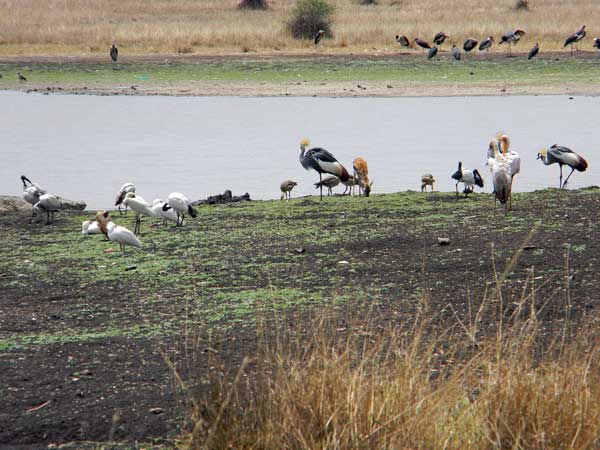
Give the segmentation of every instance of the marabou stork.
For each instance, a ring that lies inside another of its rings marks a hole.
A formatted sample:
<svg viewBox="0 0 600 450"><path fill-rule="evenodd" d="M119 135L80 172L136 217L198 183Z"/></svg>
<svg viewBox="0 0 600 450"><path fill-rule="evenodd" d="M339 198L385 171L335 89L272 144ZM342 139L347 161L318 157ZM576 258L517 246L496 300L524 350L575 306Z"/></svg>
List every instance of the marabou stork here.
<svg viewBox="0 0 600 450"><path fill-rule="evenodd" d="M316 147L306 150L310 143L307 139L303 139L300 143L300 150L299 160L302 166L307 170L313 169L319 173L320 182L324 181L321 174L325 173L337 176L342 182L347 181L350 177L347 171L341 163L330 153L325 149ZM321 201L322 199L322 187L321 185L320 194Z"/></svg>
<svg viewBox="0 0 600 450"><path fill-rule="evenodd" d="M489 50L494 42L494 40L493 36L488 36L487 38L482 41L481 42L479 45L479 51L489 51Z"/></svg>
<svg viewBox="0 0 600 450"><path fill-rule="evenodd" d="M118 49L115 45L114 43L113 43L110 49L110 50L109 54L113 63L116 63L118 59Z"/></svg>
<svg viewBox="0 0 600 450"><path fill-rule="evenodd" d="M470 52L477 46L478 42L478 41L474 39L469 38L467 39L466 39L463 45L463 48L466 53Z"/></svg>
<svg viewBox="0 0 600 450"><path fill-rule="evenodd" d="M315 36L314 40L314 44L315 46L319 44L319 43L323 37L325 32L324 30L319 30Z"/></svg>
<svg viewBox="0 0 600 450"><path fill-rule="evenodd" d="M583 25L581 28L567 38L565 41L563 48L566 48L566 46L570 45L571 55L572 57L573 51L573 45L577 44L580 41L586 36L586 30L585 32L586 25Z"/></svg>
<svg viewBox="0 0 600 450"><path fill-rule="evenodd" d="M410 42L408 38L404 35L396 35L396 41L403 47L410 47Z"/></svg>
<svg viewBox="0 0 600 450"><path fill-rule="evenodd" d="M550 165L555 163L559 164L560 170L559 188L564 189L567 184L568 180L575 170L582 172L586 170L588 166L587 161L582 157L567 147L561 146L555 144L546 149L542 149L537 155L537 159L541 159L544 165ZM563 175L562 172L562 165L567 165L572 168L571 172L563 183L562 180Z"/></svg>
<svg viewBox="0 0 600 450"><path fill-rule="evenodd" d="M528 56L528 60L530 60L535 57L539 53L539 49L540 49L539 43L536 42L535 46L529 51Z"/></svg>
<svg viewBox="0 0 600 450"><path fill-rule="evenodd" d="M420 47L427 50L431 49L431 45L425 41L420 39L421 38L416 37L414 40L415 43Z"/></svg>
<svg viewBox="0 0 600 450"><path fill-rule="evenodd" d="M451 177L457 181L456 186L456 193L457 199L459 195L458 190L458 185L461 181L465 186L465 197L474 190L474 184L480 187L484 187L484 182L480 174L477 169L462 169L462 162L459 161L457 170Z"/></svg>
<svg viewBox="0 0 600 450"><path fill-rule="evenodd" d="M444 42L449 36L444 32L437 32L433 39L433 43L436 45L441 46Z"/></svg>
<svg viewBox="0 0 600 450"><path fill-rule="evenodd" d="M519 29L514 29L516 30L506 32L501 36L501 40L498 44L507 43L508 45L508 56L511 56L511 45L516 45L522 37L522 36L526 34L525 30Z"/></svg>
<svg viewBox="0 0 600 450"><path fill-rule="evenodd" d="M281 200L288 199L292 198L291 197L291 192L292 190L298 183L294 181L290 180L286 180L281 183L280 187L281 193Z"/></svg>
<svg viewBox="0 0 600 450"><path fill-rule="evenodd" d="M431 59L435 57L436 56L438 52L438 48L437 46L433 46L432 48L428 50L427 55L427 59Z"/></svg>

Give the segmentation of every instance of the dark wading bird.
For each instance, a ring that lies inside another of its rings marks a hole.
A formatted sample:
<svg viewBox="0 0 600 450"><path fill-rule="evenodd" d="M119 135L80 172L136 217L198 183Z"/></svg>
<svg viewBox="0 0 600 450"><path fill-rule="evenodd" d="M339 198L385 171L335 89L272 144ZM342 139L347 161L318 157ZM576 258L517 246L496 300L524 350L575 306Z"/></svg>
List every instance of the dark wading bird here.
<svg viewBox="0 0 600 450"><path fill-rule="evenodd" d="M528 60L530 60L536 56L539 52L540 46L539 48L539 43L536 42L535 46L529 51L528 56Z"/></svg>
<svg viewBox="0 0 600 450"><path fill-rule="evenodd" d="M323 37L325 32L324 30L319 30L315 36L314 40L314 44L315 46L319 44L319 43Z"/></svg>
<svg viewBox="0 0 600 450"><path fill-rule="evenodd" d="M537 159L541 160L546 165L551 165L555 163L559 164L560 171L559 188L564 189L567 184L568 180L575 170L582 172L586 170L588 166L587 161L582 157L567 147L559 146L555 144L547 149L543 149L537 154ZM562 169L563 165L568 165L572 170L563 183L562 180L563 176Z"/></svg>
<svg viewBox="0 0 600 450"><path fill-rule="evenodd" d="M586 36L586 30L585 32L586 25L583 25L582 27L573 34L566 39L563 48L565 48L569 45L570 45L571 55L573 54L573 46L577 44L580 41ZM577 46L576 49L578 51Z"/></svg>
<svg viewBox="0 0 600 450"><path fill-rule="evenodd" d="M425 41L420 39L418 37L414 39L414 42L420 47L427 50L430 49L431 49L431 45Z"/></svg>
<svg viewBox="0 0 600 450"><path fill-rule="evenodd" d="M600 37L595 37L593 41L593 47L599 50L600 50Z"/></svg>
<svg viewBox="0 0 600 450"><path fill-rule="evenodd" d="M465 197L474 190L474 185L481 187L485 186L483 180L477 169L469 170L471 169L462 169L462 162L459 162L457 171L451 176L453 179L457 180L456 185L456 197L459 198L458 185L461 181L465 186L464 192Z"/></svg>
<svg viewBox="0 0 600 450"><path fill-rule="evenodd" d="M42 195L47 194L47 191L45 190L37 184L32 182L24 175L22 175L21 180L23 184L23 192L22 196L25 201L32 205L32 217L35 215L35 211L33 210L33 206L37 203Z"/></svg>
<svg viewBox="0 0 600 450"><path fill-rule="evenodd" d="M428 59L432 59L433 58L437 55L438 51L438 47L436 46L435 46L428 50L427 57Z"/></svg>
<svg viewBox="0 0 600 450"><path fill-rule="evenodd" d="M118 50L114 43L113 43L110 49L110 52L109 52L111 59L113 62L117 62L118 58Z"/></svg>
<svg viewBox="0 0 600 450"><path fill-rule="evenodd" d="M516 45L519 41L526 33L523 29L516 29L513 31L509 31L503 34L500 41L499 45L503 43L508 43L508 56L512 56L511 50L511 46Z"/></svg>
<svg viewBox="0 0 600 450"><path fill-rule="evenodd" d="M441 46L444 42L449 36L444 32L439 32L434 36L433 41L433 43L436 45Z"/></svg>
<svg viewBox="0 0 600 450"><path fill-rule="evenodd" d="M19 72L18 71L17 76L20 82L24 82L28 80L27 79L24 75L23 76L21 72Z"/></svg>
<svg viewBox="0 0 600 450"><path fill-rule="evenodd" d="M299 156L299 160L302 166L307 170L313 169L319 173L320 182L324 181L321 174L325 173L337 176L342 182L347 181L350 177L346 169L337 160L333 155L323 148L312 148L306 151L306 148L311 144L307 139L303 139L300 143L300 147L301 151ZM320 190L320 197L322 201L322 184Z"/></svg>
<svg viewBox="0 0 600 450"><path fill-rule="evenodd" d="M452 48L452 54L453 58L457 61L460 61L461 57L461 55L460 50L455 46L457 45L453 45Z"/></svg>
<svg viewBox="0 0 600 450"><path fill-rule="evenodd" d="M494 42L494 40L493 36L489 36L480 43L479 47L479 51L489 51L489 50Z"/></svg>
<svg viewBox="0 0 600 450"><path fill-rule="evenodd" d="M396 41L403 47L410 47L410 42L408 38L404 35L396 35Z"/></svg>
<svg viewBox="0 0 600 450"><path fill-rule="evenodd" d="M477 46L478 42L478 41L474 39L469 38L467 39L466 39L463 45L463 48L466 53L470 52Z"/></svg>

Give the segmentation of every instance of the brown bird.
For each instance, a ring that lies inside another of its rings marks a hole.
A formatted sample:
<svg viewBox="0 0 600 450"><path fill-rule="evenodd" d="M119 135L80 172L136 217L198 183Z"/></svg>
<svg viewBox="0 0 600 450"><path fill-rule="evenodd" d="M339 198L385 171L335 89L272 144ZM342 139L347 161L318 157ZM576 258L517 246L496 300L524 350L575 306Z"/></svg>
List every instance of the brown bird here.
<svg viewBox="0 0 600 450"><path fill-rule="evenodd" d="M501 36L501 40L498 44L507 43L508 45L508 56L511 56L511 45L516 45L519 41L526 33L523 29L516 29L513 31L509 31L505 33Z"/></svg>
<svg viewBox="0 0 600 450"><path fill-rule="evenodd" d="M298 183L294 181L290 180L286 180L281 183L280 188L281 192L282 192L281 196L281 200L287 199L291 199L291 191Z"/></svg>
<svg viewBox="0 0 600 450"><path fill-rule="evenodd" d="M404 35L396 35L396 41L403 47L408 47L410 46L410 42L406 36Z"/></svg>
<svg viewBox="0 0 600 450"><path fill-rule="evenodd" d="M489 51L489 50L494 42L494 40L493 36L489 36L480 43L479 47L479 51Z"/></svg>
<svg viewBox="0 0 600 450"><path fill-rule="evenodd" d="M314 184L316 189L319 189L323 187L327 187L328 191L328 196L334 195L333 194L332 189L340 184L340 179L336 176L330 176L323 178L321 181Z"/></svg>
<svg viewBox="0 0 600 450"><path fill-rule="evenodd" d="M566 39L563 48L564 48L568 45L572 46L571 47L571 56L573 53L573 45L575 45L586 36L586 30L585 32L586 25L583 25L582 27L573 34ZM577 46L576 49L578 51Z"/></svg>
<svg viewBox="0 0 600 450"><path fill-rule="evenodd" d="M27 80L27 78L20 73L22 72L18 72L17 75L18 78L20 82L28 81Z"/></svg>
<svg viewBox="0 0 600 450"><path fill-rule="evenodd" d="M436 45L442 45L445 40L449 37L445 32L438 32L434 37L433 39L433 43Z"/></svg>
<svg viewBox="0 0 600 450"><path fill-rule="evenodd" d="M600 37L595 37L593 41L593 47L599 50L600 50Z"/></svg>
<svg viewBox="0 0 600 450"><path fill-rule="evenodd" d="M434 191L434 187L433 187L435 180L432 174L423 174L421 178L421 183L422 181L421 188L422 192L425 191L427 186L431 186L432 193Z"/></svg>
<svg viewBox="0 0 600 450"><path fill-rule="evenodd" d="M535 46L529 51L528 56L528 60L530 60L536 56L539 52L540 46L539 48L539 43L536 42Z"/></svg>
<svg viewBox="0 0 600 450"><path fill-rule="evenodd" d="M414 42L420 47L424 49L431 49L431 45L426 42L427 41L422 40L417 37L417 38L414 39Z"/></svg>
<svg viewBox="0 0 600 450"><path fill-rule="evenodd" d="M314 44L315 46L318 45L324 35L325 31L323 30L319 30L316 35L314 39Z"/></svg>
<svg viewBox="0 0 600 450"><path fill-rule="evenodd" d="M118 56L118 50L114 43L113 43L110 49L110 51L109 53L111 58L113 62L117 62Z"/></svg>
<svg viewBox="0 0 600 450"><path fill-rule="evenodd" d="M457 46L453 44L451 49L453 57L456 61L460 61L461 57L461 55L460 51Z"/></svg>
<svg viewBox="0 0 600 450"><path fill-rule="evenodd" d="M478 42L478 41L474 39L469 38L465 40L463 47L464 51L468 53L469 52L471 51L477 46Z"/></svg>

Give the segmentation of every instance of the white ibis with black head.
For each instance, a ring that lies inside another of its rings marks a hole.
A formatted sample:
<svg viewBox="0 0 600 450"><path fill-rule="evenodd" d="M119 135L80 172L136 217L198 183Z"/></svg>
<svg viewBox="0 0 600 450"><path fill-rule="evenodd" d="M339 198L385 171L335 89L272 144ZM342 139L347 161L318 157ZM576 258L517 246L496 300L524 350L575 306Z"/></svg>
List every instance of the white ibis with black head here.
<svg viewBox="0 0 600 450"><path fill-rule="evenodd" d="M45 194L48 192L37 184L32 182L24 175L22 175L21 180L23 184L23 193L22 195L24 200L33 206L39 201L40 196ZM33 209L32 214L33 216Z"/></svg>
<svg viewBox="0 0 600 450"><path fill-rule="evenodd" d="M178 218L176 226L180 227L184 225L183 224L185 214L189 214L193 218L197 218L197 212L194 208L191 202L184 194L178 192L174 192L168 195L167 202L162 208L165 212L170 208L174 209L177 214Z"/></svg>
<svg viewBox="0 0 600 450"><path fill-rule="evenodd" d="M163 209L166 203L160 199L155 199L151 208L157 217L161 218L163 221L163 225L166 225L168 221L178 222L178 216L175 210L171 208L164 210Z"/></svg>
<svg viewBox="0 0 600 450"><path fill-rule="evenodd" d="M537 159L542 161L545 165L559 164L560 170L559 188L563 189L566 187L568 180L575 170L583 172L587 169L588 165L587 161L582 157L567 147L561 146L555 144L546 149L542 149L537 155ZM563 176L562 170L563 164L572 168L571 172L565 180L563 184L562 180Z"/></svg>
<svg viewBox="0 0 600 450"><path fill-rule="evenodd" d="M465 196L469 193L473 192L475 185L482 187L484 186L484 182L478 170L476 169L464 169L462 166L462 162L459 161L457 170L451 177L456 180L456 193L457 199L459 195L458 190L458 184L462 182L465 186L465 191L464 189Z"/></svg>
<svg viewBox="0 0 600 450"><path fill-rule="evenodd" d="M126 182L120 189L116 197L115 202L115 206L118 206L119 213L122 213L121 206L122 205L126 195L131 192L131 193L135 193L136 192L136 188L133 183L129 182ZM127 205L125 205L125 215L127 212Z"/></svg>
<svg viewBox="0 0 600 450"><path fill-rule="evenodd" d="M303 139L300 143L300 147L301 151L299 156L299 160L302 166L307 170L313 169L318 172L321 182L323 181L322 174L325 173L336 176L343 182L347 181L350 177L349 174L342 164L330 153L325 149L317 147L306 150L310 143L307 139ZM320 193L320 198L322 201L322 186L321 184Z"/></svg>
<svg viewBox="0 0 600 450"><path fill-rule="evenodd" d="M417 37L416 37L413 42L414 42L420 47L427 50L431 49L431 45L425 41Z"/></svg>

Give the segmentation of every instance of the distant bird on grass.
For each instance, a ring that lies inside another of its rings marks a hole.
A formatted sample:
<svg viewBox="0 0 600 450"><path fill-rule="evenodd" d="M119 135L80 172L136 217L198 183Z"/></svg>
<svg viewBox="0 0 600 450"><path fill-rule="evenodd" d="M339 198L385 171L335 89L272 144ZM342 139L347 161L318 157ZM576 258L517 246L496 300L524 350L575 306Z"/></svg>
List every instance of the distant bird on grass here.
<svg viewBox="0 0 600 450"><path fill-rule="evenodd" d="M507 43L508 47L508 56L511 56L511 46L516 45L519 41L526 33L523 29L517 29L504 33L501 37L500 44Z"/></svg>
<svg viewBox="0 0 600 450"><path fill-rule="evenodd" d="M428 49L427 58L427 59L431 59L435 57L436 56L438 52L438 48L437 46L433 46L429 51Z"/></svg>
<svg viewBox="0 0 600 450"><path fill-rule="evenodd" d="M51 194L44 194L39 197L38 202L33 206L33 210L35 215L39 213L46 213L47 218L46 225L52 224L54 220L54 214L61 208L61 204L57 197Z"/></svg>
<svg viewBox="0 0 600 450"><path fill-rule="evenodd" d="M347 171L341 163L330 153L325 149L317 147L306 150L310 143L306 138L300 141L300 150L299 160L302 166L307 170L313 169L318 172L321 182L323 181L322 174L325 173L337 176L342 182L347 181L350 177ZM322 186L321 184L320 197L322 201Z"/></svg>
<svg viewBox="0 0 600 450"><path fill-rule="evenodd" d="M599 50L600 50L600 37L595 37L593 41L593 47Z"/></svg>
<svg viewBox="0 0 600 450"><path fill-rule="evenodd" d="M341 183L346 187L343 193L344 196L347 192L349 196L354 194L354 187L358 185L358 181L357 177L353 175L349 177L349 179Z"/></svg>
<svg viewBox="0 0 600 450"><path fill-rule="evenodd" d="M427 50L431 49L431 45L425 41L417 37L412 41L415 43L415 44L422 48Z"/></svg>
<svg viewBox="0 0 600 450"><path fill-rule="evenodd" d="M368 172L368 167L367 163L365 159L361 157L356 157L353 162L353 167L354 175L358 182L359 188L359 194L363 194L367 197L369 196L372 188L373 182L369 178Z"/></svg>
<svg viewBox="0 0 600 450"><path fill-rule="evenodd" d="M314 40L314 44L315 46L319 44L319 43L323 37L325 33L325 31L323 30L319 30L315 36Z"/></svg>
<svg viewBox="0 0 600 450"><path fill-rule="evenodd" d="M396 41L403 47L410 47L410 42L408 38L404 35L396 35Z"/></svg>
<svg viewBox="0 0 600 450"><path fill-rule="evenodd" d="M114 43L113 43L110 49L110 52L109 52L111 59L113 63L116 63L118 59L118 49L115 45Z"/></svg>
<svg viewBox="0 0 600 450"><path fill-rule="evenodd" d="M149 203L144 199L140 196L132 192L128 192L123 200L123 204L128 207L136 213L135 221L134 234L140 234L141 228L141 222L142 216L154 217L156 216Z"/></svg>
<svg viewBox="0 0 600 450"><path fill-rule="evenodd" d="M479 51L489 51L489 50L494 42L494 40L493 36L488 36L487 38L482 41L481 42L479 45Z"/></svg>
<svg viewBox="0 0 600 450"><path fill-rule="evenodd" d="M512 210L512 188L515 176L520 173L521 159L519 154L510 148L510 138L504 134L498 134L495 139L491 139L488 151L488 166L493 158L500 163L495 164L500 167L504 163L508 164L510 180L508 191L508 210ZM490 165L490 170L493 168Z"/></svg>
<svg viewBox="0 0 600 450"><path fill-rule="evenodd" d="M119 213L122 213L121 208L122 205L126 195L130 192L135 193L136 189L133 183L129 182L126 182L120 189L115 200L115 206L118 206ZM125 204L125 215L127 212L127 207Z"/></svg>
<svg viewBox="0 0 600 450"><path fill-rule="evenodd" d="M460 61L461 57L461 53L458 47L455 47L457 46L453 44L452 49L452 54L453 58L457 61Z"/></svg>
<svg viewBox="0 0 600 450"><path fill-rule="evenodd" d="M125 255L125 246L132 246L141 249L142 245L138 238L131 231L124 227L115 224L112 220L109 213L105 211L100 211L95 215L103 234L112 242L119 243L123 258Z"/></svg>
<svg viewBox="0 0 600 450"><path fill-rule="evenodd" d="M533 48L529 51L528 56L528 60L530 60L535 57L539 53L539 49L540 49L539 43L536 42L536 43Z"/></svg>
<svg viewBox="0 0 600 450"><path fill-rule="evenodd" d="M320 181L314 184L316 189L321 189L325 186L328 190L328 196L332 196L334 194L333 193L332 189L340 184L340 179L336 176L329 176L324 178Z"/></svg>
<svg viewBox="0 0 600 450"><path fill-rule="evenodd" d="M469 38L467 39L466 39L463 45L463 50L468 53L470 52L477 46L478 42L478 41L474 39Z"/></svg>
<svg viewBox="0 0 600 450"><path fill-rule="evenodd" d="M285 180L280 184L281 196L281 200L287 199L291 199L291 192L294 187L297 186L298 183L294 181L290 180Z"/></svg>
<svg viewBox="0 0 600 450"><path fill-rule="evenodd" d="M462 162L459 162L457 171L451 177L456 180L456 194L457 198L459 197L458 184L462 182L466 186L464 191L465 197L474 190L474 186L476 185L480 187L484 187L484 182L480 174L477 169L462 169Z"/></svg>
<svg viewBox="0 0 600 450"><path fill-rule="evenodd" d="M561 146L555 144L547 149L543 149L537 154L537 159L541 160L546 165L558 164L560 168L559 188L563 189L566 187L568 180L575 170L583 172L587 169L588 165L587 161L582 157L567 147ZM563 183L562 180L563 176L562 169L563 165L569 166L572 170Z"/></svg>
<svg viewBox="0 0 600 450"><path fill-rule="evenodd" d="M433 39L433 43L436 45L441 46L444 42L449 36L444 32L437 32Z"/></svg>
<svg viewBox="0 0 600 450"><path fill-rule="evenodd" d="M566 48L569 44L570 46L571 56L573 53L573 46L575 46L577 51L578 50L576 44L583 39L586 35L586 30L585 32L586 25L583 25L581 28L567 38L564 43L563 48Z"/></svg>
<svg viewBox="0 0 600 450"><path fill-rule="evenodd" d="M21 180L23 184L23 199L28 203L32 205L32 217L34 213L33 207L39 200L41 196L48 192L37 184L32 182L24 175L22 175Z"/></svg>
<svg viewBox="0 0 600 450"><path fill-rule="evenodd" d="M81 234L83 235L102 234L102 231L101 231L99 222L96 220L92 221L88 220L83 222L82 223L82 229Z"/></svg>
<svg viewBox="0 0 600 450"><path fill-rule="evenodd" d="M18 79L20 82L24 82L28 80L27 79L24 75L23 76L21 72L18 72L17 75Z"/></svg>
<svg viewBox="0 0 600 450"><path fill-rule="evenodd" d="M168 221L177 222L178 218L177 214L172 208L165 211L163 207L167 203L160 199L154 199L153 203L151 208L157 217L161 218L164 226L166 226Z"/></svg>
<svg viewBox="0 0 600 450"><path fill-rule="evenodd" d="M512 181L510 164L507 158L499 152L497 147L490 145L492 153L487 162L491 172L495 198L502 205L504 205L506 213L508 207L511 194L511 187Z"/></svg>
<svg viewBox="0 0 600 450"><path fill-rule="evenodd" d="M431 186L431 190L433 193L434 189L434 184L435 180L432 174L423 174L421 178L421 190L422 192L426 191L426 186Z"/></svg>
<svg viewBox="0 0 600 450"><path fill-rule="evenodd" d="M178 218L176 225L179 227L183 226L185 214L189 214L193 218L197 218L197 212L194 208L191 202L184 194L178 192L174 192L169 195L167 199L167 203L161 208L166 211L170 208L174 209L177 214Z"/></svg>

